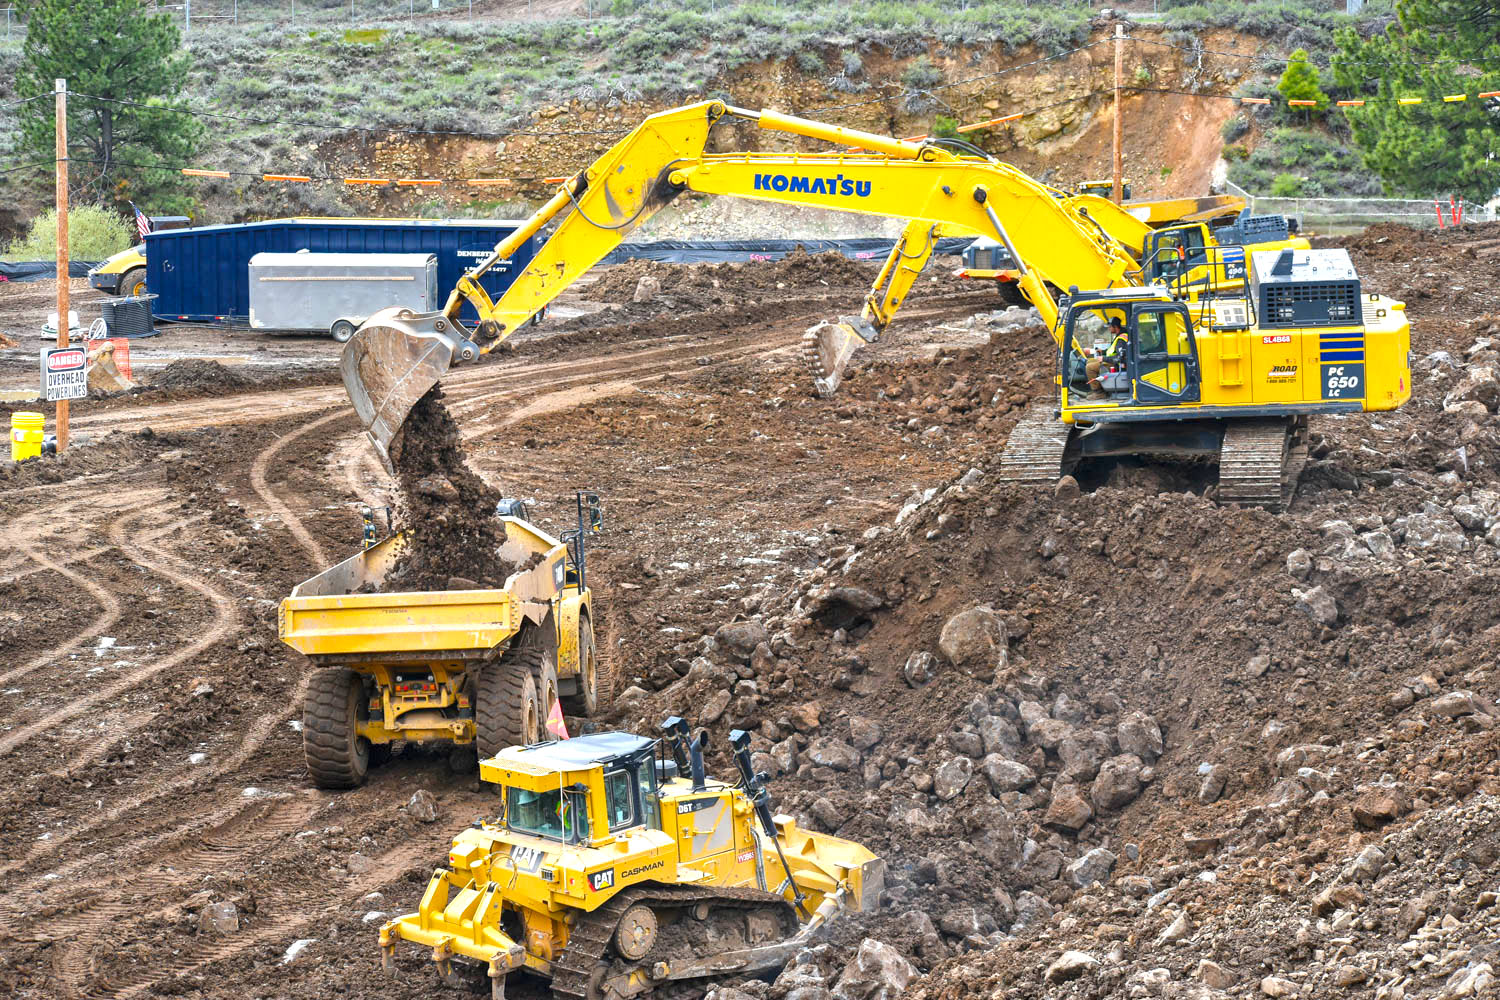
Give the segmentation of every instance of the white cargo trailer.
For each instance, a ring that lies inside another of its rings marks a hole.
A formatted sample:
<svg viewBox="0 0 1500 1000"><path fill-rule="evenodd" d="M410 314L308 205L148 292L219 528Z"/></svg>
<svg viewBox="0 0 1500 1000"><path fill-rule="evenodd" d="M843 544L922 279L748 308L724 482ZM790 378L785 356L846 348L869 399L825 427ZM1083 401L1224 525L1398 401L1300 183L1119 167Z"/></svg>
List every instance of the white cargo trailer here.
<svg viewBox="0 0 1500 1000"><path fill-rule="evenodd" d="M346 342L369 315L385 307L398 306L422 313L440 309L437 257L429 253L301 252L258 252L249 261L249 325L256 329L297 331L326 330L339 342Z"/></svg>

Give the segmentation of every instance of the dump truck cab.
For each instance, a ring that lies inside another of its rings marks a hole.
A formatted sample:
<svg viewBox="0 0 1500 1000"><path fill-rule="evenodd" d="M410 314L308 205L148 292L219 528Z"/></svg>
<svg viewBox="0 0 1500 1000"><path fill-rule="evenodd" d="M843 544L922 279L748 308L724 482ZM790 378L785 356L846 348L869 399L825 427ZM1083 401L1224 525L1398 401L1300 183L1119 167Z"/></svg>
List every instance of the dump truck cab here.
<svg viewBox="0 0 1500 1000"><path fill-rule="evenodd" d="M663 741L623 732L597 733L554 743L508 748L481 762L480 777L500 789L498 811L455 836L446 868L434 872L417 911L388 921L379 931L384 964L391 969L399 940L425 945L445 977L455 957L485 964L498 997L509 972L520 970L551 978L557 995L632 997L665 982L771 967L784 961L836 912L876 907L883 887L883 863L863 847L836 837L801 830L789 816L772 816L763 776L749 771L748 734L731 735L741 779L734 784L705 777L702 756L707 735L691 738L680 719L667 723L672 759L663 753ZM706 940L714 944L705 954L693 951ZM716 923L706 938L702 922Z"/></svg>

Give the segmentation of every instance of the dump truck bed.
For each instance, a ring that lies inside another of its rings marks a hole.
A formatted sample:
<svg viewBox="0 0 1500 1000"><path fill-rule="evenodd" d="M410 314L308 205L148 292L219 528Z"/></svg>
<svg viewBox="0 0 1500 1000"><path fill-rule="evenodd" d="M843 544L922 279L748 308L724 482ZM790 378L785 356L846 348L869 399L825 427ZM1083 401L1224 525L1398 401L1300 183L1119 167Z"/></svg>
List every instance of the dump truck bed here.
<svg viewBox="0 0 1500 1000"><path fill-rule="evenodd" d="M437 654L459 658L480 657L514 636L525 621L541 624L564 585L566 547L528 522L503 517L508 538L501 550L502 560L528 567L509 576L503 588L450 591L379 592L379 588L408 542L404 533L393 536L300 583L280 606L278 620L280 639L315 660L357 662L361 657L426 656Z"/></svg>

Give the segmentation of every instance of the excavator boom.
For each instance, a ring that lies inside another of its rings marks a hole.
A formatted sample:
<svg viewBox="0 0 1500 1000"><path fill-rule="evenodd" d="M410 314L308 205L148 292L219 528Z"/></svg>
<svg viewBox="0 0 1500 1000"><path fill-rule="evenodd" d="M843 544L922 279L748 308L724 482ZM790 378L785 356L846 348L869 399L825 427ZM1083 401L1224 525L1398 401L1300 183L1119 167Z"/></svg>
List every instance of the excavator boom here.
<svg viewBox="0 0 1500 1000"><path fill-rule="evenodd" d="M682 191L690 191L911 219L860 314L814 328L805 352L819 377L819 392L834 392L853 349L875 338L891 320L940 234L998 237L1021 265L1020 287L1058 337L1057 310L1048 287L1082 286L1099 289L1121 286L1138 267L1130 248L1088 214L1110 212L1114 228L1146 227L1103 199L1059 200L1056 191L1011 166L934 143L904 141L769 111L756 112L705 102L652 115L584 170L562 184L554 196L459 283L440 312L417 314L389 309L372 315L345 347L340 367L348 392L377 450L389 464L409 409L457 362L471 360L494 349ZM725 117L752 122L761 128L831 143L843 151L803 153L708 153L710 131ZM477 279L554 221L556 225L531 262L502 295L492 301ZM457 318L465 301L475 308L479 320L471 331Z"/></svg>

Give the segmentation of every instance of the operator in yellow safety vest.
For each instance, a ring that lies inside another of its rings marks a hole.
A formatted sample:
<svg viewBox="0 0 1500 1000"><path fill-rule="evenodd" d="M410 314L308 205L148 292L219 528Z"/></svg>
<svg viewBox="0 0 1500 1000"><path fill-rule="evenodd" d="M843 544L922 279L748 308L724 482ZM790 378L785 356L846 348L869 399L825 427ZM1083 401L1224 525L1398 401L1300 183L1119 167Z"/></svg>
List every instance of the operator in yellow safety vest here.
<svg viewBox="0 0 1500 1000"><path fill-rule="evenodd" d="M1109 321L1109 330L1111 337L1110 345L1102 356L1097 356L1087 360L1085 367L1090 393L1088 398L1092 400L1102 400L1110 398L1104 390L1099 378L1100 370L1104 363L1122 363L1124 359L1128 340L1121 321L1119 317L1111 317Z"/></svg>

